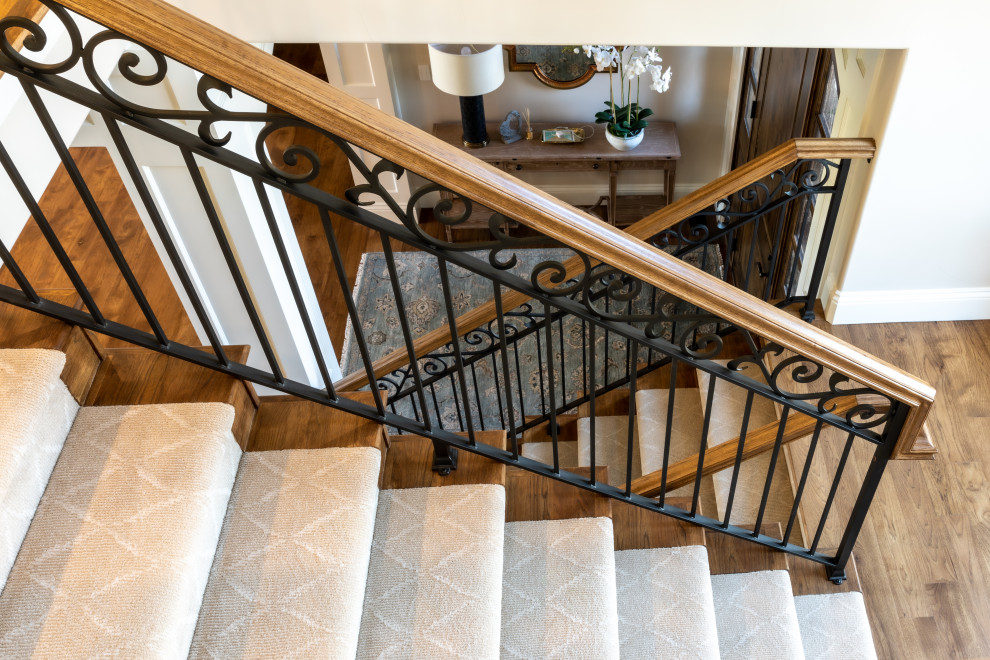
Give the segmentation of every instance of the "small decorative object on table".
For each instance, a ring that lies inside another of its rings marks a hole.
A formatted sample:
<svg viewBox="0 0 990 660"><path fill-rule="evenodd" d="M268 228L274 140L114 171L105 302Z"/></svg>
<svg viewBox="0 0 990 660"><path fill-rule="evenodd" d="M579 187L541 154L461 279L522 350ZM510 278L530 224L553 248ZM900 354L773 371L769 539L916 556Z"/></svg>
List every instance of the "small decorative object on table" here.
<svg viewBox="0 0 990 660"><path fill-rule="evenodd" d="M669 89L672 67L663 70L657 49L644 46L627 46L620 48L607 45L584 45L584 53L594 60L598 71L608 70L610 81L610 99L604 102L608 109L595 114L596 123L606 123L606 138L613 147L623 151L635 148L642 140L647 123L645 119L653 114L652 109L640 107L640 76L648 72L652 79L649 88L661 94ZM619 87L618 104L614 93L612 67L616 67L618 71ZM632 81L636 80L636 101L632 100Z"/></svg>
<svg viewBox="0 0 990 660"><path fill-rule="evenodd" d="M499 130L503 143L507 144L511 144L522 139L522 115L517 111L513 109L506 117Z"/></svg>

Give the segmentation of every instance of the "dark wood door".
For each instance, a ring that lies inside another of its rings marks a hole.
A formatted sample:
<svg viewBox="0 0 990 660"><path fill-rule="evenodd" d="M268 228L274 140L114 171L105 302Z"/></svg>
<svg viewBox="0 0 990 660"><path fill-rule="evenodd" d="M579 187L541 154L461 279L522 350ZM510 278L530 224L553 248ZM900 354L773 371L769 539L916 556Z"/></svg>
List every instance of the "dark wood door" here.
<svg viewBox="0 0 990 660"><path fill-rule="evenodd" d="M759 156L789 139L805 136L819 55L818 49L749 48L747 53L733 161L733 167L737 167ZM793 230L790 209L782 209L767 214L761 221L744 227L736 238L730 260L734 284L758 297L772 299L783 297L785 281L783 263L787 255L781 250L774 250L772 246L790 244L785 239Z"/></svg>

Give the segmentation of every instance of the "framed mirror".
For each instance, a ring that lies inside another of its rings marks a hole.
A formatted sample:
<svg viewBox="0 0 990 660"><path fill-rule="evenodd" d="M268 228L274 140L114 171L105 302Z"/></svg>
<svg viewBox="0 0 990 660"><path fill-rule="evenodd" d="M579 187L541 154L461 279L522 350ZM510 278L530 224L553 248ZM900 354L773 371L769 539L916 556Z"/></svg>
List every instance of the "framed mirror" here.
<svg viewBox="0 0 990 660"><path fill-rule="evenodd" d="M580 46L544 45L505 45L505 49L508 53L509 71L532 71L538 80L544 84L557 89L570 89L578 87L588 82L596 72L594 61L586 56Z"/></svg>

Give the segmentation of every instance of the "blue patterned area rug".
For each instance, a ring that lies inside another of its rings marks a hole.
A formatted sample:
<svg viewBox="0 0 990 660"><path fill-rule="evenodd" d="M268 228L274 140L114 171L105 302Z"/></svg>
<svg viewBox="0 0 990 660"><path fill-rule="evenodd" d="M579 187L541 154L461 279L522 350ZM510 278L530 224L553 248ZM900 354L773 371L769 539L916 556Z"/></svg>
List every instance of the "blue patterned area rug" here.
<svg viewBox="0 0 990 660"><path fill-rule="evenodd" d="M549 353L544 328L512 343L508 355L514 421L518 427L525 416L546 414L549 408L549 378L552 370L556 405L581 397L589 386L587 379L589 328L579 319L569 315L560 322L553 322ZM363 255L353 293L371 361L405 347L394 292L383 252L370 252ZM394 252L397 273L410 330L414 339L448 323L437 259L428 253ZM476 430L509 428L505 377L499 352L478 360L466 369L469 405ZM458 431L466 428L462 411L460 385L455 376L442 378L426 390L427 410L434 423L439 419L444 429ZM464 313L492 299L494 293L491 281L447 262L454 316ZM595 330L596 382L600 388L606 375L612 380L627 374L628 356L625 339L599 330ZM574 255L573 251L561 248L515 250L519 262L508 272L526 278L538 264L547 260L562 262ZM364 369L361 354L348 324L341 363L344 375ZM508 313L506 324L521 331L535 320L542 321L542 303L534 309L520 308ZM492 345L492 334L482 331L464 337L460 345L466 359ZM438 370L455 363L451 346L439 357L418 360L425 381ZM409 395L396 403L395 413L423 419L418 398ZM390 398L414 385L410 376L399 373L387 377ZM722 262L717 248L708 247L707 270L717 276L721 274ZM634 303L633 312L647 313L651 300L643 295ZM470 252L474 256L486 262L488 252ZM684 259L700 267L701 255ZM547 369L547 358L553 359L553 369ZM639 360L649 358L644 348Z"/></svg>

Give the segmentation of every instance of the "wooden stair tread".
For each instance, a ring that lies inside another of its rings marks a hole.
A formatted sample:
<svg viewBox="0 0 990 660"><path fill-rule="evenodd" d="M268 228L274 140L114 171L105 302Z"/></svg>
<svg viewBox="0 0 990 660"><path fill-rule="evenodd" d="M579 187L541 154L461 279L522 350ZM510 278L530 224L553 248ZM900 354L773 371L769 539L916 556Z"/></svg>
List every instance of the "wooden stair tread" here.
<svg viewBox="0 0 990 660"><path fill-rule="evenodd" d="M376 447L384 454L387 446L385 430L380 423L328 406L289 395L262 397L255 417L246 451L263 451L289 449L315 449L333 447ZM342 394L345 398L369 405L374 405L373 393L367 391Z"/></svg>
<svg viewBox="0 0 990 660"><path fill-rule="evenodd" d="M101 365L85 402L89 406L134 405L162 403L205 402L223 402L233 406L235 411L233 434L242 448L247 446L257 406L252 387L242 380L205 367L142 348L107 348L107 356ZM231 346L224 349L231 360L243 363L247 358L249 346Z"/></svg>
<svg viewBox="0 0 990 660"><path fill-rule="evenodd" d="M616 550L630 550L705 545L706 535L704 527L681 521L622 501L613 501L612 508ZM691 505L690 498L668 498L666 503L689 511Z"/></svg>
<svg viewBox="0 0 990 660"><path fill-rule="evenodd" d="M415 435L399 435L389 437L383 477L383 489L396 489L430 487L452 485L493 484L506 486L506 465L465 450L459 450L457 469L451 471L449 475L442 476L432 470L433 456L433 443L429 438ZM504 449L506 445L506 432L500 431L476 431L475 436L479 444L486 444Z"/></svg>
<svg viewBox="0 0 990 660"><path fill-rule="evenodd" d="M86 331L42 314L7 304L0 304L0 348L40 348L57 350L66 354L66 363L61 376L76 401L81 404L85 401L102 359L101 351ZM37 291L40 296L70 307L78 308L81 304L75 289L50 289Z"/></svg>
<svg viewBox="0 0 990 660"><path fill-rule="evenodd" d="M777 570L788 570L787 556L783 552L717 532L706 533L706 538L712 575L744 573ZM763 533L773 537L780 538L782 531L780 523L765 523L760 527Z"/></svg>
<svg viewBox="0 0 990 660"><path fill-rule="evenodd" d="M507 473L507 483L506 522L512 522L594 517L611 517L613 511L611 499L582 488L554 479L518 468L508 468ZM561 467L567 471L590 478L590 467ZM596 477L598 481L607 482L608 475L606 466L596 467Z"/></svg>

